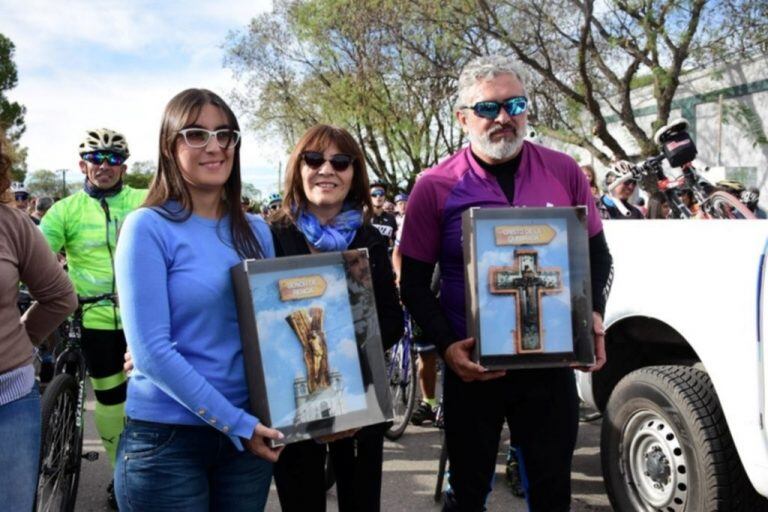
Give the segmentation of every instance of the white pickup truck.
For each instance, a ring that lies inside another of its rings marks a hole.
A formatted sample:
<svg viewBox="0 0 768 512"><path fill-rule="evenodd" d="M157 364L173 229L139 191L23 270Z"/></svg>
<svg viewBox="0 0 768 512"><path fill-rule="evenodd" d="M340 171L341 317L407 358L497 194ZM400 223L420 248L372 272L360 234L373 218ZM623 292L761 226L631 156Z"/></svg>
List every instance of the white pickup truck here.
<svg viewBox="0 0 768 512"><path fill-rule="evenodd" d="M768 428L766 382L768 364L764 347L768 317L766 251L768 220L648 220L604 222L605 232L614 260L615 278L605 317L608 364L596 374L577 373L583 399L603 412L601 455L605 485L615 511L768 511Z"/></svg>

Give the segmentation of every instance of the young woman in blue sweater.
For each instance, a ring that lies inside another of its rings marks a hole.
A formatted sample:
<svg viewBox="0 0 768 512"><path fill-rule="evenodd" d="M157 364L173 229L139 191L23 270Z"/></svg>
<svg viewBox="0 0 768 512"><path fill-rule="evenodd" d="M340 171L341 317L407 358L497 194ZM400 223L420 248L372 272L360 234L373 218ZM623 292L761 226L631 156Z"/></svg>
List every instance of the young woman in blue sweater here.
<svg viewBox="0 0 768 512"><path fill-rule="evenodd" d="M116 277L125 332L134 365L126 406L127 424L120 441L115 476L116 495L121 510L161 511L264 510L273 468L280 451L269 448L264 439L281 439L280 432L266 427L247 411L248 398L236 309L229 269L242 259L274 257L274 249L269 230L261 218L241 213L240 129L232 111L222 99L208 90L188 89L175 96L166 107L161 126L158 169L144 206L128 216L121 231L116 257Z"/></svg>
<svg viewBox="0 0 768 512"><path fill-rule="evenodd" d="M372 208L364 156L358 144L346 130L328 125L316 125L308 130L298 142L289 159L285 181L285 195L281 209L272 216L272 228L278 257L367 247L383 346L386 350L397 341L403 332L403 315L394 283L394 276L388 253L388 242L368 220ZM375 425L316 441L306 441L287 445L275 467L275 480L283 512L323 512L326 506L324 463L327 450L336 475L339 512L377 512L380 508L384 425Z"/></svg>

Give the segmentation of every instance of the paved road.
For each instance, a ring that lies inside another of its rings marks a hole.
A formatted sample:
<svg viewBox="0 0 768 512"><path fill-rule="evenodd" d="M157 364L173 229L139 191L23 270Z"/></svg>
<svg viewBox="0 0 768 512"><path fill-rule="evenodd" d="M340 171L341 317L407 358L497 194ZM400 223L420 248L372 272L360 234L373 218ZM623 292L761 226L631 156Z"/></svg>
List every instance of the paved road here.
<svg viewBox="0 0 768 512"><path fill-rule="evenodd" d="M439 432L432 428L420 428L411 426L399 441L385 443L382 511L386 512L417 511L439 511L440 507L432 498L435 484L440 444ZM574 512L610 512L611 508L605 493L600 469L599 454L599 421L592 423L582 423L574 459L573 480ZM108 511L105 489L111 477L111 471L93 424L92 412L88 412L84 451L95 450L101 454L100 459L94 462L83 461L79 491L76 510L87 512ZM497 465L496 489L489 497L488 511L522 512L527 510L523 500L514 497L504 483L504 455L501 449ZM280 508L273 485L267 507L267 512L279 512ZM328 496L328 512L337 512L335 489ZM93 410L93 396L85 405L89 411Z"/></svg>

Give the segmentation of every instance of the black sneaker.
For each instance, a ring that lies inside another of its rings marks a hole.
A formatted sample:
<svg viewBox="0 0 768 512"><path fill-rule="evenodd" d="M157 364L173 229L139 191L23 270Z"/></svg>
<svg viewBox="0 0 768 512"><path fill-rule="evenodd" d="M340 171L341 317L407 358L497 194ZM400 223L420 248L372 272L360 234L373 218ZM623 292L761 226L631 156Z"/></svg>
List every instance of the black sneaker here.
<svg viewBox="0 0 768 512"><path fill-rule="evenodd" d="M435 411L430 405L425 402L421 402L417 408L412 415L411 422L413 425L420 426L426 421L433 423L435 422Z"/></svg>
<svg viewBox="0 0 768 512"><path fill-rule="evenodd" d="M115 493L114 484L114 478L110 483L107 488L107 502L109 506L112 510L118 510L118 506Z"/></svg>

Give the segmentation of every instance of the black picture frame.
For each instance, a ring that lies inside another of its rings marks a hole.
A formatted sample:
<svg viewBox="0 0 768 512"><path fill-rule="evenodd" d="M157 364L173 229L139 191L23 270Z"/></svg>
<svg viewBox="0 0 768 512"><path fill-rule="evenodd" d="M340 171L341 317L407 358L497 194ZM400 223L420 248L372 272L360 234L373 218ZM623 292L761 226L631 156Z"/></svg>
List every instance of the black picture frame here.
<svg viewBox="0 0 768 512"><path fill-rule="evenodd" d="M392 419L392 409L367 249L353 250L261 260L246 260L230 269L234 285L252 413L262 422L283 432L285 438L273 446L326 436L347 430L385 422Z"/></svg>
<svg viewBox="0 0 768 512"><path fill-rule="evenodd" d="M589 253L585 207L550 207L546 208L470 208L462 213L462 230L465 267L467 335L476 339L472 360L489 369L535 368L591 365L595 362Z"/></svg>

